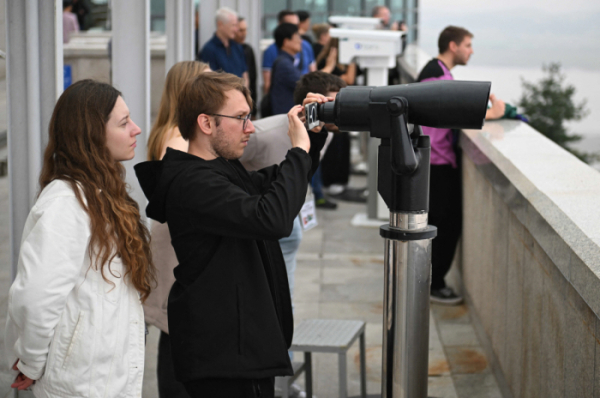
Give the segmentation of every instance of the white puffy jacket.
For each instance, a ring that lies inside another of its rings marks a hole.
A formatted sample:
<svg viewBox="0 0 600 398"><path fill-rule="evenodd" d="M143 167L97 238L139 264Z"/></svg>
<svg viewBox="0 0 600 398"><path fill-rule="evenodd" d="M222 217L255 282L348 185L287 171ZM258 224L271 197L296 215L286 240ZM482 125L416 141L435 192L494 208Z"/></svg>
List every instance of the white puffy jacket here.
<svg viewBox="0 0 600 398"><path fill-rule="evenodd" d="M44 189L29 214L24 229L16 279L10 288L8 317L6 327L6 365L11 367L19 359L18 367L23 374L37 381L32 388L36 397L141 397L144 362L145 329L143 311L138 293L128 280L121 277L124 273L123 265L117 256L110 265L113 276L105 267L105 274L115 285L107 283L99 272L90 267L88 248L90 237L90 220L68 183L56 179Z"/></svg>

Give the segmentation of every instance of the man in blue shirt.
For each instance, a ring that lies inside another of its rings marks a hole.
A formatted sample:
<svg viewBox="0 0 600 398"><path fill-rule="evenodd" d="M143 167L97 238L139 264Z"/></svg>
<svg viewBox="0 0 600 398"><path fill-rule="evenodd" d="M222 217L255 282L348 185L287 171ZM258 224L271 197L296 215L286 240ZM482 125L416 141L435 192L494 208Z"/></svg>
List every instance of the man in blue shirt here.
<svg viewBox="0 0 600 398"><path fill-rule="evenodd" d="M208 63L213 71L222 71L233 74L244 79L247 87L248 85L248 76L247 69L243 47L234 41L235 35L238 29L238 18L237 13L233 10L225 7L218 10L216 14L216 18L217 30L213 36L203 47L199 55L199 59L204 62Z"/></svg>
<svg viewBox="0 0 600 398"><path fill-rule="evenodd" d="M302 40L296 25L287 23L282 23L274 31L275 43L279 51L279 55L274 62L272 71L271 102L273 115L282 114L286 113L295 105L294 98L294 91L297 83L300 79L302 75L300 70L294 64L294 56L302 50Z"/></svg>
<svg viewBox="0 0 600 398"><path fill-rule="evenodd" d="M312 45L308 42L302 39L301 50L294 57L294 65L300 69L302 75L317 70ZM271 69L274 62L280 53L275 42L264 51L262 66L263 72L264 92L267 93L269 91L271 83ZM285 10L278 13L278 22L281 26L282 23L289 23L298 26L299 24L299 18L297 14L291 11Z"/></svg>

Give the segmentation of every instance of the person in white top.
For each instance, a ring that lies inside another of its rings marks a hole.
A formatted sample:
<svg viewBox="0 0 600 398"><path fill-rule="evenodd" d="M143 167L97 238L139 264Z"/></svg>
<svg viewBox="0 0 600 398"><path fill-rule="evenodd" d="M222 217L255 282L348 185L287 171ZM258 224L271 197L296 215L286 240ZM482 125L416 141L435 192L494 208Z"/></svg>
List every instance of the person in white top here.
<svg viewBox="0 0 600 398"><path fill-rule="evenodd" d="M6 332L6 352L2 359L15 371L16 378L11 387L21 390L32 387L35 397L141 397L144 362L145 329L142 303L148 296L155 279L147 227L141 222L137 203L128 195L124 179L125 169L119 162L132 159L140 129L130 118L129 110L119 92L110 85L85 79L70 86L57 101L49 127L49 142L45 152L40 180L41 192L28 217L24 229L18 263L18 272L9 292Z"/></svg>

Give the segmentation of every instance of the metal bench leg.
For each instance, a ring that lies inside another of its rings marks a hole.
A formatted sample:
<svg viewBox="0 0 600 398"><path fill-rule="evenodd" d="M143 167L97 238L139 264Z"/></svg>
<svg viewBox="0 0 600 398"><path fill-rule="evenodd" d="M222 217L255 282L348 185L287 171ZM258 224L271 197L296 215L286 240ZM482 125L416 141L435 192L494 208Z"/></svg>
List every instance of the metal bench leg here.
<svg viewBox="0 0 600 398"><path fill-rule="evenodd" d="M308 398L312 398L313 396L312 375L312 371L311 352L304 352L305 371L305 387L306 395Z"/></svg>
<svg viewBox="0 0 600 398"><path fill-rule="evenodd" d="M366 352L365 335L364 330L360 336L360 341L359 339L360 347L360 373L361 395L362 398L367 398L366 387Z"/></svg>
<svg viewBox="0 0 600 398"><path fill-rule="evenodd" d="M347 356L345 352L339 354L338 358L339 368L338 370L339 374L339 398L347 398L347 363L346 358Z"/></svg>

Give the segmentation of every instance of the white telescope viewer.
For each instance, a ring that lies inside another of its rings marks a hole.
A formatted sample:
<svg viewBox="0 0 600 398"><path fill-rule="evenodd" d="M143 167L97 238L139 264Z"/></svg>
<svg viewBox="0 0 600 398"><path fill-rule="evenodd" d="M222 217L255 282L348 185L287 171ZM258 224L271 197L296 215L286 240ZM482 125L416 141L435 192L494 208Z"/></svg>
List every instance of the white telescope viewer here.
<svg viewBox="0 0 600 398"><path fill-rule="evenodd" d="M388 82L388 69L396 67L396 61L402 50L402 43L401 39L405 32L398 31L376 30L365 30L365 26L370 29L379 25L381 21L377 18L344 17L332 16L328 21L344 26L353 26L355 29L335 28L329 30L331 37L339 38L339 63L349 64L353 59L361 68L367 69L367 85L372 86L386 86ZM380 138L369 138L368 151L368 187L369 195L367 201L367 213L358 213L352 221L353 225L368 225L379 226L379 219L389 219L389 211L382 198L377 192L377 149L380 143Z"/></svg>

